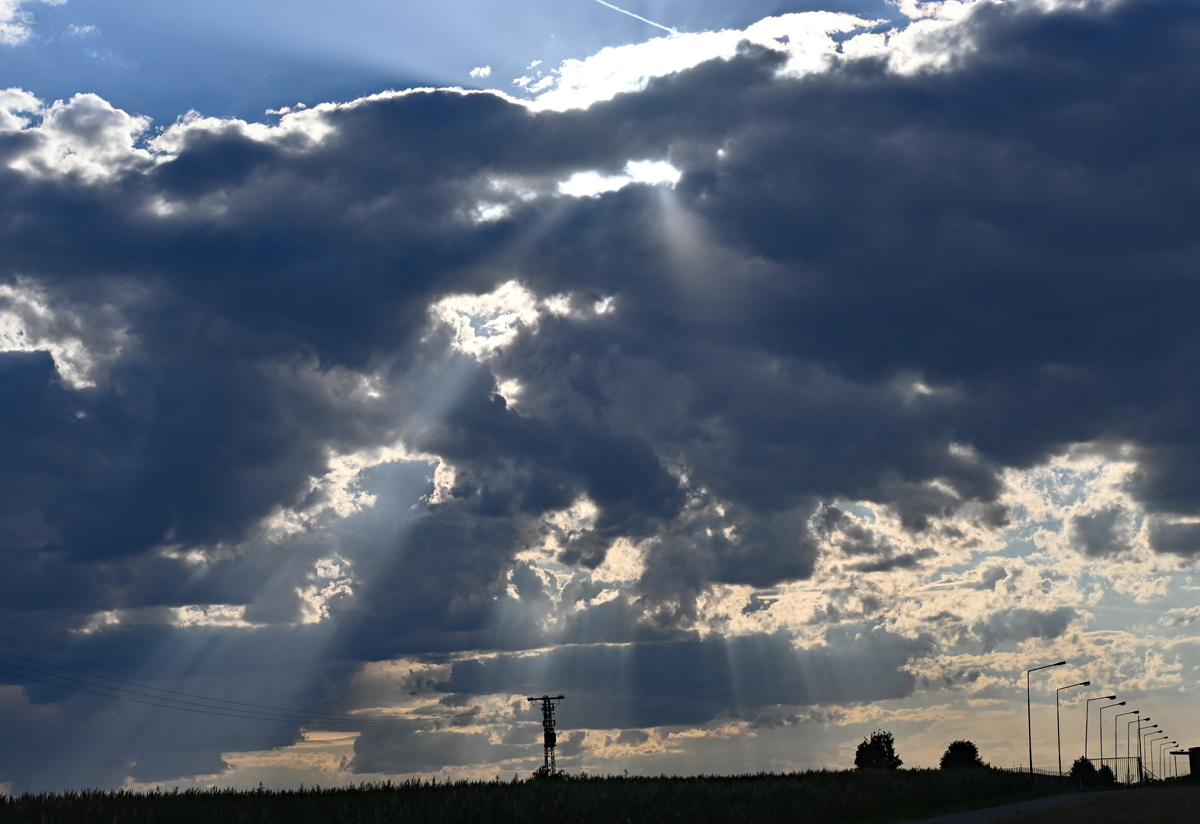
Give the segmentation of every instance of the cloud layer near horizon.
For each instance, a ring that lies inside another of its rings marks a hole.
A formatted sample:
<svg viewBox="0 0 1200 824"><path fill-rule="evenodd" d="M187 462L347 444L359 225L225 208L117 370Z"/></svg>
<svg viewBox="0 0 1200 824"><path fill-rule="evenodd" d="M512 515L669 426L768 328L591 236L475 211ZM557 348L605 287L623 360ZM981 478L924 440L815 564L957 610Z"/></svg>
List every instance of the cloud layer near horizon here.
<svg viewBox="0 0 1200 824"><path fill-rule="evenodd" d="M1009 2L947 9L889 36L844 16L785 18L648 81L575 109L566 81L539 104L450 89L388 94L284 115L276 126L187 117L162 132L89 94L49 106L17 89L0 98L0 382L0 533L3 648L88 669L255 700L344 709L475 702L529 725L507 696L568 683L586 707L574 728L629 730L720 723L762 724L766 713L903 698L920 689L994 689L1021 647L1078 637L1091 575L1142 601L1168 591L1145 570L1192 560L1200 550L1196 360L1199 13L1187 2L1138 2L1055 7ZM0 778L25 787L153 781L220 772L222 752L268 749L296 741L300 725L197 724L186 732L136 707L114 720L102 702L31 687L1 689L6 731L25 743L0 762ZM531 751L483 728L435 735L417 730L363 734L345 770L399 774L451 765L518 763ZM1123 637L1093 658L1104 678L1174 689L1173 669ZM374 686L373 666L404 661L407 688ZM610 191L571 197L559 186L589 172ZM679 171L676 184L638 182L650 162ZM1035 563L1006 550L1019 537L1046 553ZM620 746L666 746L632 731ZM1143 664L1117 676L1131 653Z"/></svg>

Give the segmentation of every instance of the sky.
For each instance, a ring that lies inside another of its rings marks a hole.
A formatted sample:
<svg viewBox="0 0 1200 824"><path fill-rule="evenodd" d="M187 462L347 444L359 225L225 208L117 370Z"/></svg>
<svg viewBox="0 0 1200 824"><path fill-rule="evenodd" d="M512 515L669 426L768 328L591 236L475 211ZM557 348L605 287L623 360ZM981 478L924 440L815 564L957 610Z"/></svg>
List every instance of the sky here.
<svg viewBox="0 0 1200 824"><path fill-rule="evenodd" d="M1200 745L1200 574L1200 278L1200 7L1180 0L999 0L828 4L629 2L350 4L65 2L0 1L0 336L0 790L343 784L392 778L509 779L541 764L540 716L526 697L560 692L558 765L570 773L659 775L848 768L863 737L886 728L906 766L934 766L950 741L969 738L995 766L1028 765L1025 670L1066 660L1030 675L1034 766L1057 768L1057 696L1064 767L1085 751L1123 754L1134 709L1183 747Z"/></svg>

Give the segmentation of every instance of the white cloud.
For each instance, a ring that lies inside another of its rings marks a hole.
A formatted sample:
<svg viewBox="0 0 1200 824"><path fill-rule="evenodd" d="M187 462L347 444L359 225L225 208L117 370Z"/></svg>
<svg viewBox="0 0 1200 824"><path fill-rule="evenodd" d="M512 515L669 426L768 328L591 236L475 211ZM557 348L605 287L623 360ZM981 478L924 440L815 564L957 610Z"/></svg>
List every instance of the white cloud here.
<svg viewBox="0 0 1200 824"><path fill-rule="evenodd" d="M586 60L566 60L556 72L557 81L554 87L530 103L535 110L563 110L586 107L595 102L610 99L618 93L641 90L651 78L678 72L714 58L729 59L735 55L740 43L748 41L789 55L784 73L798 76L824 69L839 48L831 35L870 26L873 22L849 14L826 12L807 12L767 18L743 30L677 34L638 44L606 48Z"/></svg>
<svg viewBox="0 0 1200 824"><path fill-rule="evenodd" d="M574 197L594 197L607 192L617 191L632 183L644 183L650 185L666 184L673 187L681 177L681 172L665 161L630 161L626 166L624 175L604 176L594 171L578 172L558 185L558 193Z"/></svg>
<svg viewBox="0 0 1200 824"><path fill-rule="evenodd" d="M41 115L43 108L43 102L23 89L12 87L0 92L0 134L19 131L27 127L31 121L29 117L20 117L22 113Z"/></svg>
<svg viewBox="0 0 1200 824"><path fill-rule="evenodd" d="M340 597L348 597L353 595L353 580L349 570L349 563L338 556L319 560L307 577L312 583L297 590L301 603L301 624L317 623L330 617L330 603Z"/></svg>
<svg viewBox="0 0 1200 824"><path fill-rule="evenodd" d="M1191 607L1189 608L1175 608L1167 611L1160 620L1161 623L1170 626L1188 626L1200 618L1200 607Z"/></svg>
<svg viewBox="0 0 1200 824"><path fill-rule="evenodd" d="M337 107L331 103L307 109L302 105L267 112L282 115L276 126L239 120L205 117L193 111L184 116L158 136L147 140L151 118L127 113L94 94L77 94L67 101L58 100L48 107L34 95L17 87L0 91L0 135L22 133L27 138L8 158L8 167L35 177L61 177L74 174L88 183L99 183L131 171L145 170L174 158L197 132L217 133L234 132L258 142L285 141L299 151L324 140L333 130L323 114ZM178 211L175 204L160 202L154 210L162 216ZM360 100L344 105L352 109Z"/></svg>
<svg viewBox="0 0 1200 824"><path fill-rule="evenodd" d="M47 351L53 357L56 369L63 381L74 390L95 386L104 369L119 357L130 341L117 309L111 305L91 305L85 314L70 307L53 304L44 292L31 282L19 279L15 285L0 284L0 352L15 351Z"/></svg>
<svg viewBox="0 0 1200 824"><path fill-rule="evenodd" d="M30 138L9 162L9 167L36 176L61 176L74 174L89 182L98 182L129 170L150 166L158 160L152 152L136 145L151 123L148 117L130 115L94 94L77 94L68 101L57 101L48 108L30 94L17 89L9 89L0 100L0 133L23 132ZM31 119L15 116L24 111L40 118L40 123L31 126Z"/></svg>
<svg viewBox="0 0 1200 824"><path fill-rule="evenodd" d="M31 13L22 8L32 0L0 0L0 44L13 46L18 45L28 40L32 33L33 18ZM39 0L48 5L61 5L67 0Z"/></svg>
<svg viewBox="0 0 1200 824"><path fill-rule="evenodd" d="M462 294L447 296L432 306L433 315L454 330L454 348L484 360L513 341L522 327L535 327L540 314L534 295L516 281L508 281L492 292L481 295Z"/></svg>
<svg viewBox="0 0 1200 824"><path fill-rule="evenodd" d="M483 66L481 67L476 67L470 71L469 75L474 78L482 78L490 76L492 72L491 66Z"/></svg>
<svg viewBox="0 0 1200 824"><path fill-rule="evenodd" d="M278 124L274 126L260 123L250 123L239 119L206 117L195 111L190 111L149 143L151 150L162 155L173 156L183 148L192 134L197 132L220 133L232 132L259 142L280 141L286 138L302 138L296 148L303 149L321 142L333 132L333 128L324 117L325 113L339 107L335 104L322 104L309 109L298 103L295 107L284 107L273 112L282 115ZM356 101L344 107L353 108Z"/></svg>
<svg viewBox="0 0 1200 824"><path fill-rule="evenodd" d="M175 608L173 618L170 623L175 626L184 627L202 626L209 627L234 627L243 628L254 626L244 619L245 607L241 605L213 604L211 605L192 605Z"/></svg>
<svg viewBox="0 0 1200 824"><path fill-rule="evenodd" d="M558 184L558 193L574 197L595 197L607 192L617 191L634 181L628 176L603 176L594 171L576 172L565 181Z"/></svg>
<svg viewBox="0 0 1200 824"><path fill-rule="evenodd" d="M300 505L279 508L261 522L257 537L275 543L281 543L291 537L322 526L331 518L346 519L376 505L377 497L361 488L360 482L364 471L379 465L402 462L425 462L433 468L431 479L435 484L434 497L444 494L446 485L453 483L454 471L435 456L411 452L401 441L391 445L373 447L346 454L329 452L327 470L322 476L308 478L308 490ZM356 392L361 402L379 393L372 388L373 380L358 375ZM334 380L345 380L347 376L333 376Z"/></svg>
<svg viewBox="0 0 1200 824"><path fill-rule="evenodd" d="M884 22L838 12L801 12L766 18L746 28L690 33L678 33L637 44L607 48L583 60L567 60L534 87L534 78L523 76L512 81L527 91L547 89L528 104L535 110L564 110L588 107L593 103L644 88L651 79L682 71L708 60L734 58L740 45L747 42L780 53L787 58L779 74L794 77L825 71L835 59L882 59L896 73L907 74L948 69L976 49L970 19L980 9L997 4L997 0L976 0L923 3L905 0L901 9L913 19L904 27L883 32L869 31ZM1028 4L1043 9L1056 3L1028 0ZM860 30L859 34L846 39L833 36Z"/></svg>

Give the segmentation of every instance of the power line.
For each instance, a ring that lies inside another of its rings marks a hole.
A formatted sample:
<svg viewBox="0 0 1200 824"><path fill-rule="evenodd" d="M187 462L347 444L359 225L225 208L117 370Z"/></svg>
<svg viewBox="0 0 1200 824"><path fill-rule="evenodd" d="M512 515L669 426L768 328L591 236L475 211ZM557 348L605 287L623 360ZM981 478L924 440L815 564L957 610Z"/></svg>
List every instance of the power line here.
<svg viewBox="0 0 1200 824"><path fill-rule="evenodd" d="M196 709L170 704L163 704L140 700L130 697L99 692L71 686L18 673L4 672L0 670L4 674L68 690L95 695L103 697L156 707L203 714L251 720L272 721L289 721L294 722L298 719L284 718L276 718L265 715L243 715L211 710Z"/></svg>
<svg viewBox="0 0 1200 824"><path fill-rule="evenodd" d="M252 718L263 720L296 721L309 721L314 719L296 710L294 715L283 715L252 710L238 711L234 709L216 707L196 702L150 695L143 693L95 684L66 676L42 672L10 663L0 662L0 673L72 690L123 700L132 700L136 703L178 709L185 709L178 704L190 705L203 708L207 712L214 710L226 710L230 713L237 712L241 713L229 717ZM98 692L70 686L67 684L35 678L26 674L10 672L3 668L13 668L26 670L64 681L69 681L119 693L173 703L154 703L127 698L107 692ZM315 719L330 723L355 723L341 719ZM381 723L378 721L364 721L361 723Z"/></svg>
<svg viewBox="0 0 1200 824"><path fill-rule="evenodd" d="M122 684L144 690L149 690L214 702L274 711L334 717L344 717L356 719L371 718L392 719L392 716L377 716L335 713L316 711L295 710L290 708L241 702L176 691L99 675L25 657L6 652L0 650L0 655L18 659L44 667L61 670L99 680ZM68 678L57 674L43 672L43 674L58 678ZM3 665L28 669L15 664L3 664ZM98 685L93 685L108 689L117 689ZM144 696L158 698L160 696Z"/></svg>
<svg viewBox="0 0 1200 824"><path fill-rule="evenodd" d="M480 710L437 716L404 716L357 715L300 710L239 702L186 693L105 677L4 652L0 654L46 667L63 670L96 679L208 701L262 708L273 712L263 712L258 709L240 710L236 707L220 707L97 684L51 672L46 672L12 663L0 661L0 674L7 675L72 691L156 707L217 716L253 720L300 723L313 722L338 725L351 725L400 724L415 721L433 721L494 714L503 710L484 711ZM12 672L2 668L20 669L59 680L51 681L18 672ZM59 681L69 681L96 688L96 690L73 686Z"/></svg>
<svg viewBox="0 0 1200 824"><path fill-rule="evenodd" d="M414 721L442 720L501 712L501 710L486 711L480 710L451 715L437 716L416 716L398 717L370 716L363 720L328 718L315 718L297 711L295 716L277 715L250 710L241 711L217 707L208 707L202 710L178 705L186 703L199 707L205 706L193 702L157 703L157 701L176 701L178 700L120 690L129 694L157 700L147 701L130 697L76 687L54 681L45 680L21 673L10 672L0 669L0 673L72 691L156 707L203 714L251 720L299 723L311 722L334 724L366 726L384 724L398 724ZM91 685L100 689L117 690L101 685ZM61 679L66 677L47 673L42 674ZM0 664L0 668L15 666L11 664Z"/></svg>

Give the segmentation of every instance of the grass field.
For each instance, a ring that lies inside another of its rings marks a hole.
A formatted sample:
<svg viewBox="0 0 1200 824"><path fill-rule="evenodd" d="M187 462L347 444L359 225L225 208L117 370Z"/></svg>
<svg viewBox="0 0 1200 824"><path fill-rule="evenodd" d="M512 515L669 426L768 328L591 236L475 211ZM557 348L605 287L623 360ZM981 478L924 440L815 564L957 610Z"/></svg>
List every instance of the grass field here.
<svg viewBox="0 0 1200 824"><path fill-rule="evenodd" d="M0 823L75 824L148 824L152 822L223 824L381 824L385 822L461 822L501 824L542 820L556 824L599 822L718 824L788 822L792 824L843 824L912 818L1042 795L1048 791L1031 788L1027 776L999 770L826 771L725 777L659 778L584 777L544 781L381 784L351 788L245 792L229 790L139 793L96 791L14 796L0 801Z"/></svg>
<svg viewBox="0 0 1200 824"><path fill-rule="evenodd" d="M1091 798L1084 797L1079 803L998 820L996 824L1015 824L1018 820L1022 824L1128 824L1132 822L1177 822L1196 821L1200 814L1200 783L1188 785L1154 785L1098 795Z"/></svg>

